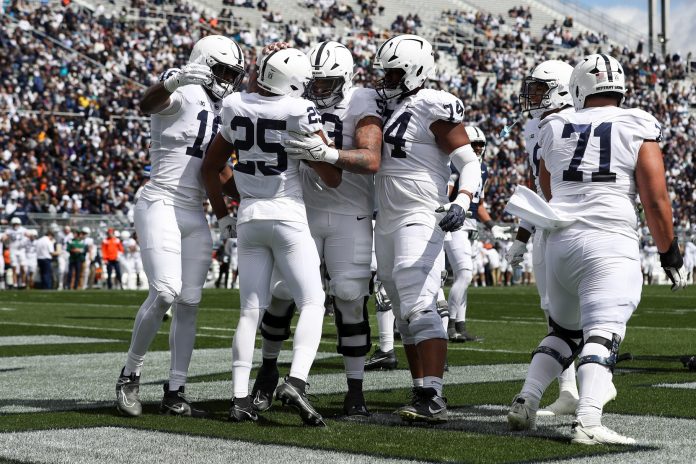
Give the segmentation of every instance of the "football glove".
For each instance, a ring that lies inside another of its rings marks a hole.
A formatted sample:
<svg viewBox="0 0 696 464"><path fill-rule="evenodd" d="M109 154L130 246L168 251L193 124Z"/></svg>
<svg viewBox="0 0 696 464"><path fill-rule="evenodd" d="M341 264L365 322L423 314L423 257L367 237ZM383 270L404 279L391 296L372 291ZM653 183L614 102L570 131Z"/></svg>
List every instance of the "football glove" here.
<svg viewBox="0 0 696 464"><path fill-rule="evenodd" d="M237 238L236 224L237 226L237 218L234 216L228 215L218 220L218 224L220 229L220 239L223 243L229 238Z"/></svg>
<svg viewBox="0 0 696 464"><path fill-rule="evenodd" d="M510 248L506 254L505 257L509 264L513 266L513 268L520 268L522 263L524 254L527 249L527 244L519 240L515 240Z"/></svg>
<svg viewBox="0 0 696 464"><path fill-rule="evenodd" d="M446 232L451 232L461 229L468 214L469 207L471 202L471 199L468 194L460 193L453 202L438 207L435 211L439 213L443 212L447 213L439 223L441 229Z"/></svg>
<svg viewBox="0 0 696 464"><path fill-rule="evenodd" d="M671 290L674 292L681 290L686 286L687 282L686 274L683 267L683 259L679 250L677 238L675 236L669 249L663 253L659 253L661 265L665 273L672 283Z"/></svg>
<svg viewBox="0 0 696 464"><path fill-rule="evenodd" d="M179 87L187 85L204 85L212 82L213 76L210 67L204 64L193 63L189 63L165 80L163 84L167 91L172 93Z"/></svg>
<svg viewBox="0 0 696 464"><path fill-rule="evenodd" d="M491 231L495 239L504 240L508 240L511 238L511 234L508 231L512 228L509 226L500 226L494 225L491 229Z"/></svg>
<svg viewBox="0 0 696 464"><path fill-rule="evenodd" d="M318 161L334 164L338 161L339 153L337 149L328 146L321 137L316 134L303 134L295 132L290 132L294 139L286 139L283 143L287 156L292 159L314 161Z"/></svg>

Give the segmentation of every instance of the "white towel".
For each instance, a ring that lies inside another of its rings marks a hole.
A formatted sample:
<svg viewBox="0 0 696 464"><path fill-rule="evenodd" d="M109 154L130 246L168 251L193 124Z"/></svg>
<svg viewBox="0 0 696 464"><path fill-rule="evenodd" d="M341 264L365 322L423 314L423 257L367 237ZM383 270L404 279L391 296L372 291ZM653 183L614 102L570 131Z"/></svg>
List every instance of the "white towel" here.
<svg viewBox="0 0 696 464"><path fill-rule="evenodd" d="M508 202L505 211L511 214L519 217L531 223L538 228L548 230L565 228L574 223L577 219L571 219L560 216L548 203L533 191L523 186L518 185L514 193Z"/></svg>

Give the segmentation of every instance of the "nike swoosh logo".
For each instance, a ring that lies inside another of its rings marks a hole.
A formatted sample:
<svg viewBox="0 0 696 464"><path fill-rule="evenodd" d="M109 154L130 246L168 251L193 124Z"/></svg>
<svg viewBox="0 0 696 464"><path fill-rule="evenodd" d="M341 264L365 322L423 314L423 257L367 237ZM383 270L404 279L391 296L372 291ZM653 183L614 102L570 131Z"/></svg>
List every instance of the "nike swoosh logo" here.
<svg viewBox="0 0 696 464"><path fill-rule="evenodd" d="M442 411L442 408L441 408L434 410L429 405L429 409L428 407L430 413L432 414L436 414Z"/></svg>
<svg viewBox="0 0 696 464"><path fill-rule="evenodd" d="M368 216L359 217L358 215L357 220L359 221L363 220Z"/></svg>
<svg viewBox="0 0 696 464"><path fill-rule="evenodd" d="M120 393L120 394L122 398L122 401L126 407L131 407L135 405L135 402L129 403L125 394L122 390Z"/></svg>
<svg viewBox="0 0 696 464"><path fill-rule="evenodd" d="M166 405L165 406L166 408L175 413L180 414L184 413L184 407L182 406L174 407Z"/></svg>

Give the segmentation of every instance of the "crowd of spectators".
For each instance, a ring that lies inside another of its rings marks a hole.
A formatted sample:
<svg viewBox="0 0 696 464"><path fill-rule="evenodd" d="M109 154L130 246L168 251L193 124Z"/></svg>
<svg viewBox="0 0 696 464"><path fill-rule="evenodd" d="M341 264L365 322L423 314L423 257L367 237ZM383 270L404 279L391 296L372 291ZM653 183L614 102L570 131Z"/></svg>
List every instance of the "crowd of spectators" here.
<svg viewBox="0 0 696 464"><path fill-rule="evenodd" d="M377 77L370 63L379 43L394 33L417 32L426 29L418 15L397 16L389 30L374 28L369 16L385 12L376 0L360 0L358 9L334 0L309 0L301 5L316 10L306 21L264 21L256 27L235 18L236 7L250 6L236 1L215 17L181 1L163 1L167 14L153 8L150 2L134 0L130 8L111 15L100 7L94 12L79 7L12 2L1 19L0 43L0 221L34 212L55 214L95 213L114 215L130 222L136 189L143 183L143 168L148 164L149 122L136 108L143 89L152 84L163 70L186 62L192 44L208 32L227 34L245 46L249 66L254 63L256 50L271 41L284 40L304 49L321 40L336 39L333 24L341 20L346 28L344 43L354 53L357 85L372 85ZM454 47L451 37L437 47L440 60L450 63L430 85L456 93L465 103L468 122L479 125L488 136L491 177L486 200L494 220L511 221L502 210L515 185L527 181L526 160L519 122L505 140L497 134L520 117L516 96L521 80L533 64L549 58L545 37L529 37L528 46L523 43L532 11L519 7L506 18L479 12L443 12L450 22L468 22L477 30L473 44ZM664 123L664 150L670 188L679 225L688 230L696 226L693 155L696 150L696 122L693 111L696 101L696 88L685 80L686 60L677 54L663 58L613 46L603 38L594 39L578 32L574 45L555 48L553 57L573 63L583 54L600 49L617 57L624 66L630 90L625 105L643 108ZM250 7L266 10L268 6L263 0ZM555 23L547 32L566 27ZM500 29L507 21L514 27Z"/></svg>

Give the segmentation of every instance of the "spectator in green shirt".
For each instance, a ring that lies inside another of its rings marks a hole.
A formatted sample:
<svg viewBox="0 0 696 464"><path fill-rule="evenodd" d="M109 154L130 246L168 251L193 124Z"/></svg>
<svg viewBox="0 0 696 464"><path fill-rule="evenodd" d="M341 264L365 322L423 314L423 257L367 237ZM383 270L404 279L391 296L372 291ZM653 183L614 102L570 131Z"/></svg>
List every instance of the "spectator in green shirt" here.
<svg viewBox="0 0 696 464"><path fill-rule="evenodd" d="M84 239L85 235L80 229L75 235L72 241L68 243L67 250L69 258L68 288L77 289L80 287L82 267L85 260L86 252L86 245Z"/></svg>

